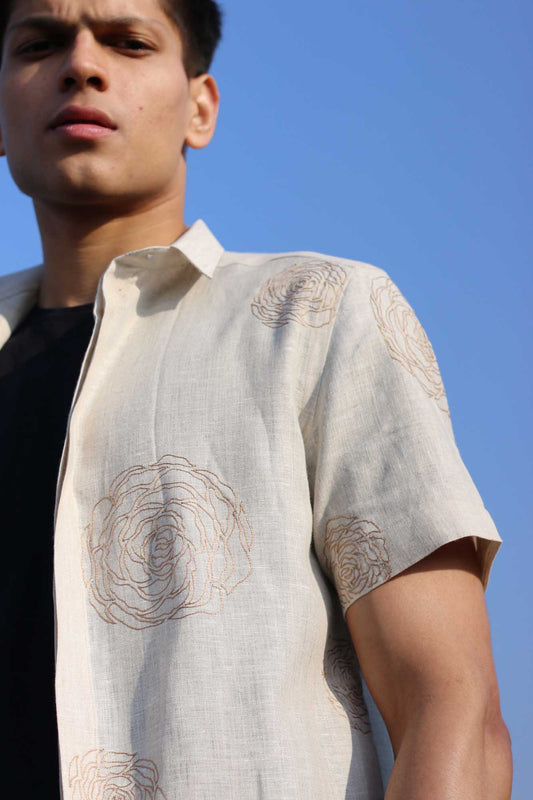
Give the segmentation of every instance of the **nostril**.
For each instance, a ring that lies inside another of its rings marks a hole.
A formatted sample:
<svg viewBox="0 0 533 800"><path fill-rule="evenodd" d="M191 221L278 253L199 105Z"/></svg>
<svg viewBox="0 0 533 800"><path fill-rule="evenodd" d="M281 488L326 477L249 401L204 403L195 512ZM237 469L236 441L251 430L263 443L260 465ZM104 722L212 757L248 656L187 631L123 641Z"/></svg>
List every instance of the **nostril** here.
<svg viewBox="0 0 533 800"><path fill-rule="evenodd" d="M66 88L70 88L77 85L86 84L94 86L98 88L102 87L102 79L97 76L90 76L84 80L78 79L70 75L63 78L63 84Z"/></svg>

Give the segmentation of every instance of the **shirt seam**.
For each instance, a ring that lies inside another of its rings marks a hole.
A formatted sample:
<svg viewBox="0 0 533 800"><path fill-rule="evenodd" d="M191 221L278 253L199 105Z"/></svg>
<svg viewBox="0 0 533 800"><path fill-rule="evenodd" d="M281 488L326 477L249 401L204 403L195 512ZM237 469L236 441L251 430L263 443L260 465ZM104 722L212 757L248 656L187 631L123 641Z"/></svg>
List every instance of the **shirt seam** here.
<svg viewBox="0 0 533 800"><path fill-rule="evenodd" d="M353 280L353 271L351 271L348 279L343 289L336 316L330 330L319 378L313 391L314 396L313 407L309 414L307 423L303 425L303 430L308 429L311 436L313 442L316 435L316 413L319 400L322 392L322 388L325 378L325 372L331 347L331 342L337 327L337 322L344 304L344 299L348 289Z"/></svg>

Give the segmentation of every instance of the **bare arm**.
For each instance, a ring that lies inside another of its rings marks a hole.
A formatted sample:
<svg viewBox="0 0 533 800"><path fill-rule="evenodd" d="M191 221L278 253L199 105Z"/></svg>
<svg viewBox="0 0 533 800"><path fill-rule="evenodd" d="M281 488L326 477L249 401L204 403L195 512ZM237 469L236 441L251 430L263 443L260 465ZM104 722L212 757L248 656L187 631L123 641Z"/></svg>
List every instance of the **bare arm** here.
<svg viewBox="0 0 533 800"><path fill-rule="evenodd" d="M510 738L501 714L497 682L492 652L489 623L474 545L469 537L442 547L410 569L356 601L347 611L347 620L364 677L387 726L393 747L395 762L387 790L387 800L511 800L512 760Z"/></svg>

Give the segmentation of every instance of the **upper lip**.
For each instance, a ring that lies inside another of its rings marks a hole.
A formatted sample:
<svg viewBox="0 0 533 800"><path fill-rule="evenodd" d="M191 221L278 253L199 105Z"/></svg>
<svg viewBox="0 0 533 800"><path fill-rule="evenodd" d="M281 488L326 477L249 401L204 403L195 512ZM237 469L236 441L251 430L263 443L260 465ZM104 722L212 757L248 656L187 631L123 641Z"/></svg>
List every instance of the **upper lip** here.
<svg viewBox="0 0 533 800"><path fill-rule="evenodd" d="M104 112L94 107L85 107L72 105L62 109L50 123L51 129L70 122L84 122L99 125L106 128L115 129L117 127L108 115Z"/></svg>

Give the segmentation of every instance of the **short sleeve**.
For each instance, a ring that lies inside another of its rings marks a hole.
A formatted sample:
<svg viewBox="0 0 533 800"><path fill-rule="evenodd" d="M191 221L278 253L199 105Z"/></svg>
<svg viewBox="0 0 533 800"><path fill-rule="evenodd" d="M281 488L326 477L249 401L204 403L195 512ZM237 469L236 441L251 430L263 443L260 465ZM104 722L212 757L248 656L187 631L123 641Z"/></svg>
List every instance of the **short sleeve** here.
<svg viewBox="0 0 533 800"><path fill-rule="evenodd" d="M348 282L330 338L328 351L316 396L310 435L310 474L314 519L313 542L320 564L336 588L344 614L353 602L430 554L444 544L465 537L473 537L481 569L483 588L487 587L491 566L502 541L462 460L455 441L445 391L433 349L412 308L385 272L369 265L356 265Z"/></svg>

